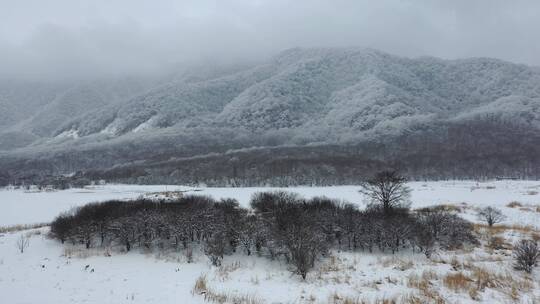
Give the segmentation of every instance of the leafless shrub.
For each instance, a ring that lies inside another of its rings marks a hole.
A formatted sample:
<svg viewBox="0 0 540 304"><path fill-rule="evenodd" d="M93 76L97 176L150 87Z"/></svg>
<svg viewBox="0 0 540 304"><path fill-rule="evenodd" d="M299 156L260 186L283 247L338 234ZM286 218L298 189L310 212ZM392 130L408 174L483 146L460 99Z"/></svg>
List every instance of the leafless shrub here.
<svg viewBox="0 0 540 304"><path fill-rule="evenodd" d="M499 209L489 206L479 210L477 214L479 219L484 221L487 222L488 226L491 227L495 224L501 222L506 218Z"/></svg>
<svg viewBox="0 0 540 304"><path fill-rule="evenodd" d="M20 234L16 241L16 246L18 250L19 250L21 254L24 253L25 249L28 248L30 240L30 238L24 234Z"/></svg>
<svg viewBox="0 0 540 304"><path fill-rule="evenodd" d="M514 267L518 270L522 270L528 273L532 272L533 267L537 265L538 259L540 256L540 248L536 242L532 240L522 240L516 244L513 251L515 262Z"/></svg>
<svg viewBox="0 0 540 304"><path fill-rule="evenodd" d="M191 247L187 247L184 253L184 254L186 258L187 263L192 263L193 261L193 249Z"/></svg>

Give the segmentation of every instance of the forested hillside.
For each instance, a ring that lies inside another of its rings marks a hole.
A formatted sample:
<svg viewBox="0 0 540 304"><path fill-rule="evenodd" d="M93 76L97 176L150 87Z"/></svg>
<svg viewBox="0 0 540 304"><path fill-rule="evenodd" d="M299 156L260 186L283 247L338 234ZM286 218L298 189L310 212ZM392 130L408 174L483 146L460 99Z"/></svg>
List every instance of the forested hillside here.
<svg viewBox="0 0 540 304"><path fill-rule="evenodd" d="M330 184L354 182L380 167L399 167L415 178L462 178L504 176L538 178L540 165L538 157L540 118L540 71L536 68L485 58L446 60L428 57L410 59L395 56L371 49L293 49L282 52L270 60L252 66L194 70L156 79L131 79L63 87L57 84L51 87L29 86L28 91L2 89L0 101L3 109L0 136L0 164L4 183L39 179L77 172L92 179L101 177L129 182L156 183L176 182L187 183L203 182L219 184L314 183ZM15 107L17 100L30 99L36 105L30 109Z"/></svg>

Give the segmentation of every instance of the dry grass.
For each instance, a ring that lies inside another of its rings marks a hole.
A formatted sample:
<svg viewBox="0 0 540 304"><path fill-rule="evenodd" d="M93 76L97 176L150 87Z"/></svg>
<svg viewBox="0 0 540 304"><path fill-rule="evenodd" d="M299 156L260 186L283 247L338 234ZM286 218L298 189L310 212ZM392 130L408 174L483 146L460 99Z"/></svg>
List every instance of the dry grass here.
<svg viewBox="0 0 540 304"><path fill-rule="evenodd" d="M205 275L201 275L196 281L194 286L192 290L192 294L197 295L203 296L205 301L211 303L226 304L224 303L245 304L260 304L264 303L263 301L254 295L244 294L230 293L217 291L209 288L207 280Z"/></svg>
<svg viewBox="0 0 540 304"><path fill-rule="evenodd" d="M469 274L464 273L462 272L450 273L445 276L443 280L444 285L449 289L455 292L467 291L470 297L475 300L479 300L479 294L487 289L491 289L499 291L506 295L514 301L519 300L521 292L526 292L531 290L533 286L532 282L527 279L516 278L508 273L502 274L490 271L484 268L478 267L473 267Z"/></svg>
<svg viewBox="0 0 540 304"><path fill-rule="evenodd" d="M510 208L515 208L524 206L521 203L516 201L511 201L513 202L508 203L506 206Z"/></svg>
<svg viewBox="0 0 540 304"><path fill-rule="evenodd" d="M0 226L0 233L9 233L26 230L33 229L41 228L49 225L49 223L36 223L34 224L19 225L5 226Z"/></svg>
<svg viewBox="0 0 540 304"><path fill-rule="evenodd" d="M351 284L352 277L351 276L351 272L357 271L355 265L357 261L349 261L345 258L341 258L334 255L331 255L328 259L317 268L315 274L314 278L320 281L327 283L340 284L344 283L347 284Z"/></svg>
<svg viewBox="0 0 540 304"><path fill-rule="evenodd" d="M434 272L429 270L425 270L421 276L415 274L409 275L407 279L407 287L419 290L420 294L420 298L417 296L411 296L407 298L407 302L412 303L434 303L441 304L446 302L444 298L440 295L433 283L435 281L438 279L438 275ZM423 300L419 302L417 300Z"/></svg>
<svg viewBox="0 0 540 304"><path fill-rule="evenodd" d="M443 279L443 282L446 287L454 291L467 290L470 288L470 285L473 280L462 272L460 271L461 272L447 274Z"/></svg>
<svg viewBox="0 0 540 304"><path fill-rule="evenodd" d="M201 275L196 281L196 282L192 290L192 293L195 294L201 294L206 293L208 289L207 284L206 276L205 275Z"/></svg>
<svg viewBox="0 0 540 304"><path fill-rule="evenodd" d="M414 267L414 263L412 260L408 259L402 259L395 256L390 256L392 257L386 257L378 258L377 260L377 264L381 265L386 268L389 267L403 271L410 269Z"/></svg>
<svg viewBox="0 0 540 304"><path fill-rule="evenodd" d="M67 258L74 258L85 259L90 257L101 256L110 257L111 255L111 249L109 248L93 248L87 249L80 247L65 247L63 252L63 256Z"/></svg>
<svg viewBox="0 0 540 304"><path fill-rule="evenodd" d="M486 245L489 249L494 250L507 250L512 249L512 244L506 242L505 238L504 238L500 236L494 236L490 237Z"/></svg>
<svg viewBox="0 0 540 304"><path fill-rule="evenodd" d="M218 278L222 281L228 280L229 278L230 273L231 273L241 268L241 264L240 261L236 261L232 263L225 265L221 265L217 270L217 274Z"/></svg>
<svg viewBox="0 0 540 304"><path fill-rule="evenodd" d="M458 206L454 204L443 204L426 207L417 209L415 210L421 212L424 211L442 211L451 212L462 213L463 209L467 209L469 207L467 207L464 202L462 206Z"/></svg>
<svg viewBox="0 0 540 304"><path fill-rule="evenodd" d="M344 296L340 295L337 293L333 293L330 297L328 301L328 304L395 304L402 303L402 302L397 300L397 298L386 298L376 299L370 300L358 297Z"/></svg>
<svg viewBox="0 0 540 304"><path fill-rule="evenodd" d="M517 232L526 233L538 232L533 226L527 225L522 225L512 224L514 225L501 224L490 227L486 224L479 223L475 223L474 225L474 229L477 233L481 233L485 231L488 231L493 234L500 234L509 231L513 231Z"/></svg>

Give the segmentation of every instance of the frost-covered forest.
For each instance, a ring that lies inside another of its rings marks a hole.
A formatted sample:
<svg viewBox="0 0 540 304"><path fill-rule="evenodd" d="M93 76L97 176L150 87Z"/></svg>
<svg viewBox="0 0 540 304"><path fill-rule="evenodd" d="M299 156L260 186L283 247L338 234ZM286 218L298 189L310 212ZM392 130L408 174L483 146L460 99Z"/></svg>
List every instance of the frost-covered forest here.
<svg viewBox="0 0 540 304"><path fill-rule="evenodd" d="M149 183L178 182L186 183L203 182L222 185L300 184L308 182L315 184L352 183L384 167L399 167L412 178L477 178L503 176L538 178L540 166L537 159L539 143L540 72L535 68L487 58L444 60L429 57L411 58L399 57L375 50L354 48L318 49L295 48L285 51L267 61L250 66L184 70L168 76L121 79L83 83L48 84L1 83L0 88L0 106L4 117L0 134L0 180L3 184L47 180L54 176L92 169L84 178L106 177L112 181ZM32 100L23 107L15 106L23 99Z"/></svg>

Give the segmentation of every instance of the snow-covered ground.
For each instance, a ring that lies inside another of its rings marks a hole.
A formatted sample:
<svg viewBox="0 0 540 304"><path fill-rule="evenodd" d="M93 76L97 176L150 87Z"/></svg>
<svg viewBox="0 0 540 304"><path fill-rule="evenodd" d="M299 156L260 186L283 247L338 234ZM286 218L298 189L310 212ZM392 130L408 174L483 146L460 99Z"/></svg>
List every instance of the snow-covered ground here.
<svg viewBox="0 0 540 304"><path fill-rule="evenodd" d="M310 187L271 188L256 187L236 188L196 188L180 186L107 185L52 192L29 192L20 189L16 190L0 189L0 226L46 222L53 220L59 213L90 202L101 201L112 199L124 199L135 198L147 193L165 191L187 191L192 194L209 195L215 198L236 198L242 206L249 206L249 201L252 194L259 191L282 190L297 192L306 197L323 196L345 200L363 206L365 205L364 198L359 192L360 186ZM412 207L416 208L439 204L458 204L465 203L472 207L484 206L488 205L502 208L508 216L508 223L515 223L531 225L540 225L535 214L514 208L506 208L507 204L513 201L519 202L525 205L540 205L540 181L499 181L485 182L463 181L441 181L437 182L412 182L408 184L412 190ZM474 216L467 219L473 220Z"/></svg>
<svg viewBox="0 0 540 304"><path fill-rule="evenodd" d="M401 252L395 255L379 253L373 254L358 252L333 252L332 257L319 262L305 281L290 272L286 263L261 257L240 255L226 256L222 267L213 267L199 249L195 250L193 263L187 263L183 251L166 253L137 251L125 253L115 248L99 248L88 250L61 244L46 237L48 227L37 229L0 234L0 303L205 303L204 296L192 291L196 280L202 276L206 278L208 293L251 298L253 303L343 303L346 297L365 300L386 299L407 300L418 296L422 303L441 296L447 303L537 303L540 299L539 279L540 271L536 270L531 279L512 269L512 259L510 250L488 250L485 244L475 249L452 252L440 252L429 260L419 253ZM499 232L511 243L523 234L536 233L540 225L540 213L536 209L540 204L540 181L501 181L487 182L458 181L454 182L411 182L413 208L438 204L451 204L462 208L461 216L476 221L474 208L487 205L500 207L507 216L506 224L529 225L537 228L530 231L506 230ZM90 202L115 199L133 198L150 192L193 189L187 187L165 186L106 185L108 186L52 192L28 193L21 190L0 190L0 226L51 221L59 212ZM358 192L359 186L341 186L337 187L293 187L284 190L297 192L307 197L324 195L349 201L364 206L363 197ZM195 194L237 198L242 205L247 206L252 193L270 188L200 188ZM444 281L449 274L463 273L472 280L461 289L452 290ZM491 273L492 286L477 290L478 277L483 269ZM15 245L21 234L30 235L30 245L24 253L19 253ZM522 205L512 208L507 206L513 200Z"/></svg>

